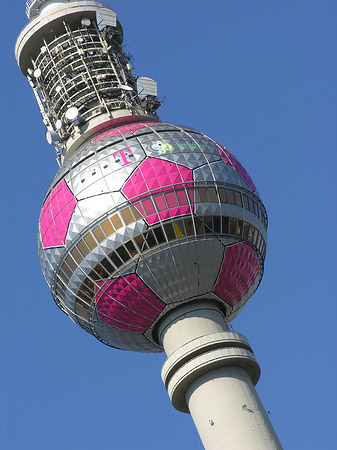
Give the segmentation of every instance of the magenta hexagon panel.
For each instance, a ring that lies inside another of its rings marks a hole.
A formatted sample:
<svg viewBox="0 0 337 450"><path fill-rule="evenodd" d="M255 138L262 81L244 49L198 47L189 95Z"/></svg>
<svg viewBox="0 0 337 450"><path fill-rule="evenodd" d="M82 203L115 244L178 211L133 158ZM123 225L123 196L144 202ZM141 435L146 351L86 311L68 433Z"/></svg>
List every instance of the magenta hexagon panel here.
<svg viewBox="0 0 337 450"><path fill-rule="evenodd" d="M144 333L153 323L165 306L165 305L146 285L137 274L130 274L123 277L115 278L117 279L96 283L101 286L96 298L96 307L99 320L103 322L121 329L137 333Z"/></svg>
<svg viewBox="0 0 337 450"><path fill-rule="evenodd" d="M62 180L52 191L47 198L42 209L40 223L40 230L42 242L44 248L62 246L64 245L69 223L77 201L64 180Z"/></svg>
<svg viewBox="0 0 337 450"><path fill-rule="evenodd" d="M168 161L157 158L146 158L141 164L132 174L125 184L122 190L123 194L132 202L145 219L147 223L151 225L165 219L187 214L193 213L193 191L186 188L192 187L193 175L192 171L184 166Z"/></svg>
<svg viewBox="0 0 337 450"><path fill-rule="evenodd" d="M259 273L259 260L255 251L249 246L243 243L239 243L226 248L224 257L216 285L212 291L229 304L233 306L240 302L243 297L247 294L250 288L254 283Z"/></svg>
<svg viewBox="0 0 337 450"><path fill-rule="evenodd" d="M242 165L236 158L234 155L233 155L226 149L218 143L216 142L217 145L220 151L221 156L225 163L232 167L249 186L252 190L254 193L257 189L253 181L245 169Z"/></svg>
<svg viewBox="0 0 337 450"><path fill-rule="evenodd" d="M92 142L96 142L101 139L122 134L133 133L138 130L146 127L149 125L157 123L155 122L149 122L145 123L133 123L108 130L92 139Z"/></svg>

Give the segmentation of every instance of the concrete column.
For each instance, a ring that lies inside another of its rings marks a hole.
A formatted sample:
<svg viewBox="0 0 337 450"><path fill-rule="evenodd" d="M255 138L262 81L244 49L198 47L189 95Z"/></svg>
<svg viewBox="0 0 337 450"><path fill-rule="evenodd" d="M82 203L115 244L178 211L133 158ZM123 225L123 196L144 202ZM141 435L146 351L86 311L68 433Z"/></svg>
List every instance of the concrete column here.
<svg viewBox="0 0 337 450"><path fill-rule="evenodd" d="M215 303L208 301L198 301L172 311L165 316L159 327L159 338L168 356L163 366L162 377L173 405L177 410L191 414L206 450L224 449L237 450L282 450L281 444L278 439L254 387L260 377L260 370L247 339L240 334L228 331L223 314Z"/></svg>

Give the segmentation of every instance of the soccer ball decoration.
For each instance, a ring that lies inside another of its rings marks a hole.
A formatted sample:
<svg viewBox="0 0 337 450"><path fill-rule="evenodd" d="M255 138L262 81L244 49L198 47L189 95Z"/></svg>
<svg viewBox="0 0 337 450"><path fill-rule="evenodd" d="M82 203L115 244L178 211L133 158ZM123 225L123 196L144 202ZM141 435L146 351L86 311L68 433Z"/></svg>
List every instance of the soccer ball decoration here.
<svg viewBox="0 0 337 450"><path fill-rule="evenodd" d="M171 309L198 299L209 300L218 303L228 322L237 315L257 288L262 276L266 247L267 215L253 182L243 167L229 151L213 140L196 130L166 123L143 121L101 131L82 144L76 152L67 159L50 186L43 202L38 231L39 253L43 272L57 305L78 325L108 345L121 349L145 352L159 352L163 350L157 336L157 326L162 317Z"/></svg>

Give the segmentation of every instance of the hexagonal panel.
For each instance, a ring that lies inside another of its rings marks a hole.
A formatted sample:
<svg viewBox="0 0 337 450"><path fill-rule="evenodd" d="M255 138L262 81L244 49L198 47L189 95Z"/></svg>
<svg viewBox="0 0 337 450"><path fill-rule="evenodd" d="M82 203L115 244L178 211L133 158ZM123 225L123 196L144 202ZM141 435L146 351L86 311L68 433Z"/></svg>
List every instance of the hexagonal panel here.
<svg viewBox="0 0 337 450"><path fill-rule="evenodd" d="M123 194L132 202L145 219L147 223L151 225L165 219L186 214L193 212L193 193L189 191L189 201L187 198L185 190L182 188L192 187L193 175L192 170L178 164L157 158L146 158L132 174L122 189ZM166 195L162 193L175 190L176 189L180 191L176 193L171 192ZM153 203L152 196L156 195ZM142 203L135 203L142 199Z"/></svg>
<svg viewBox="0 0 337 450"><path fill-rule="evenodd" d="M240 302L243 297L254 283L259 273L259 260L257 254L250 246L243 243L240 243L226 247L225 254L217 281L213 291L216 294L225 301L232 306Z"/></svg>
<svg viewBox="0 0 337 450"><path fill-rule="evenodd" d="M64 180L62 180L52 191L51 193L47 198L43 206L40 221L40 230L42 242L44 248L62 246L64 245L68 227L72 214L77 203L77 201Z"/></svg>
<svg viewBox="0 0 337 450"><path fill-rule="evenodd" d="M112 280L96 283L102 287L96 296L97 312L99 320L123 330L131 331L137 333L143 333L149 328L160 313L164 309L165 305L145 284L136 274L131 274Z"/></svg>

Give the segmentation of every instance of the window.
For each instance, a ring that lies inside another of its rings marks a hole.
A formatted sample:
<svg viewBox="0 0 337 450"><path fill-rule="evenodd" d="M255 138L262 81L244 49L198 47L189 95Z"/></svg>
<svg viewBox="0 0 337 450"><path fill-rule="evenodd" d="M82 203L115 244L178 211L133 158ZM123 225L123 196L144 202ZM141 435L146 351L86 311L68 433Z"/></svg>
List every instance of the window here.
<svg viewBox="0 0 337 450"><path fill-rule="evenodd" d="M188 205L189 203L189 201L186 195L186 194L185 190L179 190L181 191L176 191L177 196L178 200L178 203L182 206Z"/></svg>
<svg viewBox="0 0 337 450"><path fill-rule="evenodd" d="M259 233L257 238L256 245L257 249L259 250L260 245L262 237L263 236Z"/></svg>
<svg viewBox="0 0 337 450"><path fill-rule="evenodd" d="M237 228L236 232L237 236L242 237L243 227L243 221L239 219L238 218L237 224Z"/></svg>
<svg viewBox="0 0 337 450"><path fill-rule="evenodd" d="M253 240L253 245L256 246L256 244L258 236L259 233L257 229L255 229Z"/></svg>
<svg viewBox="0 0 337 450"><path fill-rule="evenodd" d="M253 241L253 240L255 229L252 225L250 225L249 230L248 237L248 241L252 243Z"/></svg>
<svg viewBox="0 0 337 450"><path fill-rule="evenodd" d="M91 234L89 232L85 237L84 235L84 239L90 250L92 250L97 247L98 244L96 242L93 238Z"/></svg>
<svg viewBox="0 0 337 450"><path fill-rule="evenodd" d="M199 197L200 203L209 202L209 198L207 193L207 189L205 188L198 188L197 190Z"/></svg>
<svg viewBox="0 0 337 450"><path fill-rule="evenodd" d="M166 224L164 224L164 230L168 241L174 240L176 236L175 235L172 223L170 222Z"/></svg>
<svg viewBox="0 0 337 450"><path fill-rule="evenodd" d="M103 233L103 232L99 226L98 226L93 229L93 233L99 243L103 241L104 239L105 241L105 237Z"/></svg>
<svg viewBox="0 0 337 450"><path fill-rule="evenodd" d="M248 201L249 209L253 214L254 212L254 204L253 200L249 197L248 196Z"/></svg>
<svg viewBox="0 0 337 450"><path fill-rule="evenodd" d="M111 252L108 256L116 267L116 268L120 267L123 263L119 256L118 256L116 252Z"/></svg>
<svg viewBox="0 0 337 450"><path fill-rule="evenodd" d="M220 216L213 216L214 233L219 234L221 234L221 220Z"/></svg>
<svg viewBox="0 0 337 450"><path fill-rule="evenodd" d="M218 203L218 198L216 190L214 187L210 187L209 189L208 187L209 199L210 197L210 202Z"/></svg>
<svg viewBox="0 0 337 450"><path fill-rule="evenodd" d="M157 240L159 244L166 242L166 240L162 229L160 225L159 227L154 228L153 231Z"/></svg>
<svg viewBox="0 0 337 450"><path fill-rule="evenodd" d="M248 241L249 228L249 224L247 223L244 224L244 229L243 236L244 240Z"/></svg>
<svg viewBox="0 0 337 450"><path fill-rule="evenodd" d="M78 243L76 246L79 250L83 256L84 257L85 257L89 254L89 250L87 246L83 240L79 242Z"/></svg>
<svg viewBox="0 0 337 450"><path fill-rule="evenodd" d="M243 194L244 207L245 209L249 209L249 206L248 199L247 195Z"/></svg>
<svg viewBox="0 0 337 450"><path fill-rule="evenodd" d="M204 234L204 228L203 223L200 218L196 217L195 216L194 221L196 229L196 233L197 235Z"/></svg>
<svg viewBox="0 0 337 450"><path fill-rule="evenodd" d="M234 191L235 200L236 204L237 205L242 207L242 204L241 193L240 193L236 191Z"/></svg>
<svg viewBox="0 0 337 450"><path fill-rule="evenodd" d="M146 214L147 215L151 215L156 213L151 197L147 199L142 201L142 205L145 210Z"/></svg>
<svg viewBox="0 0 337 450"><path fill-rule="evenodd" d="M138 211L134 206L131 206L130 209L132 212L134 216L135 220L138 220L142 218L141 214Z"/></svg>
<svg viewBox="0 0 337 450"><path fill-rule="evenodd" d="M145 235L145 238L147 243L149 247L150 248L155 247L157 244L156 240L154 236L154 235L151 230L148 230Z"/></svg>
<svg viewBox="0 0 337 450"><path fill-rule="evenodd" d="M116 252L123 262L125 262L129 260L130 258L130 256L125 247L123 245L116 249Z"/></svg>
<svg viewBox="0 0 337 450"><path fill-rule="evenodd" d="M60 270L60 274L65 282L66 286L68 284L70 277L71 279L72 273L72 272L68 266L64 263L61 268Z"/></svg>
<svg viewBox="0 0 337 450"><path fill-rule="evenodd" d="M121 213L122 216L126 225L127 225L135 221L132 213L130 209L128 208L125 209L121 211Z"/></svg>
<svg viewBox="0 0 337 450"><path fill-rule="evenodd" d="M165 194L165 197L169 208L173 208L177 206L178 206L178 204L176 196L174 192L170 192Z"/></svg>
<svg viewBox="0 0 337 450"><path fill-rule="evenodd" d="M119 214L114 214L114 215L110 217L110 221L111 221L115 229L116 230L120 229L123 226L121 220L118 215Z"/></svg>
<svg viewBox="0 0 337 450"><path fill-rule="evenodd" d="M69 256L65 259L65 263L69 266L72 271L72 272L76 270L77 266L77 264L74 260L71 255L67 255Z"/></svg>
<svg viewBox="0 0 337 450"><path fill-rule="evenodd" d="M79 251L75 246L70 252L71 256L73 257L77 264L80 264L83 259L83 257Z"/></svg>
<svg viewBox="0 0 337 450"><path fill-rule="evenodd" d="M108 273L110 274L114 271L114 267L112 265L108 260L109 259L105 258L100 262L101 264Z"/></svg>
<svg viewBox="0 0 337 450"><path fill-rule="evenodd" d="M205 216L203 217L205 228L205 233L212 233L213 230L212 225L212 216Z"/></svg>
<svg viewBox="0 0 337 450"><path fill-rule="evenodd" d="M168 209L168 208L165 201L164 195L158 195L154 198L156 206L158 210L158 211L162 211Z"/></svg>
<svg viewBox="0 0 337 450"><path fill-rule="evenodd" d="M173 224L177 238L180 238L185 236L184 222L181 220L176 220L178 221L174 221Z"/></svg>
<svg viewBox="0 0 337 450"><path fill-rule="evenodd" d="M222 234L228 234L229 232L229 218L227 217L222 217Z"/></svg>
<svg viewBox="0 0 337 450"><path fill-rule="evenodd" d="M231 189L226 189L226 194L228 201L228 203L235 205L234 191L230 190Z"/></svg>
<svg viewBox="0 0 337 450"><path fill-rule="evenodd" d="M131 240L127 242L126 241L125 246L130 254L132 258L138 256L139 254L139 253L135 247L132 241Z"/></svg>
<svg viewBox="0 0 337 450"><path fill-rule="evenodd" d="M232 235L236 235L237 227L237 220L234 218L229 218L229 233Z"/></svg>
<svg viewBox="0 0 337 450"><path fill-rule="evenodd" d="M144 250L146 250L148 247L144 239L144 236L142 235L140 235L136 237L135 236L134 241L135 241L138 248L141 252Z"/></svg>

